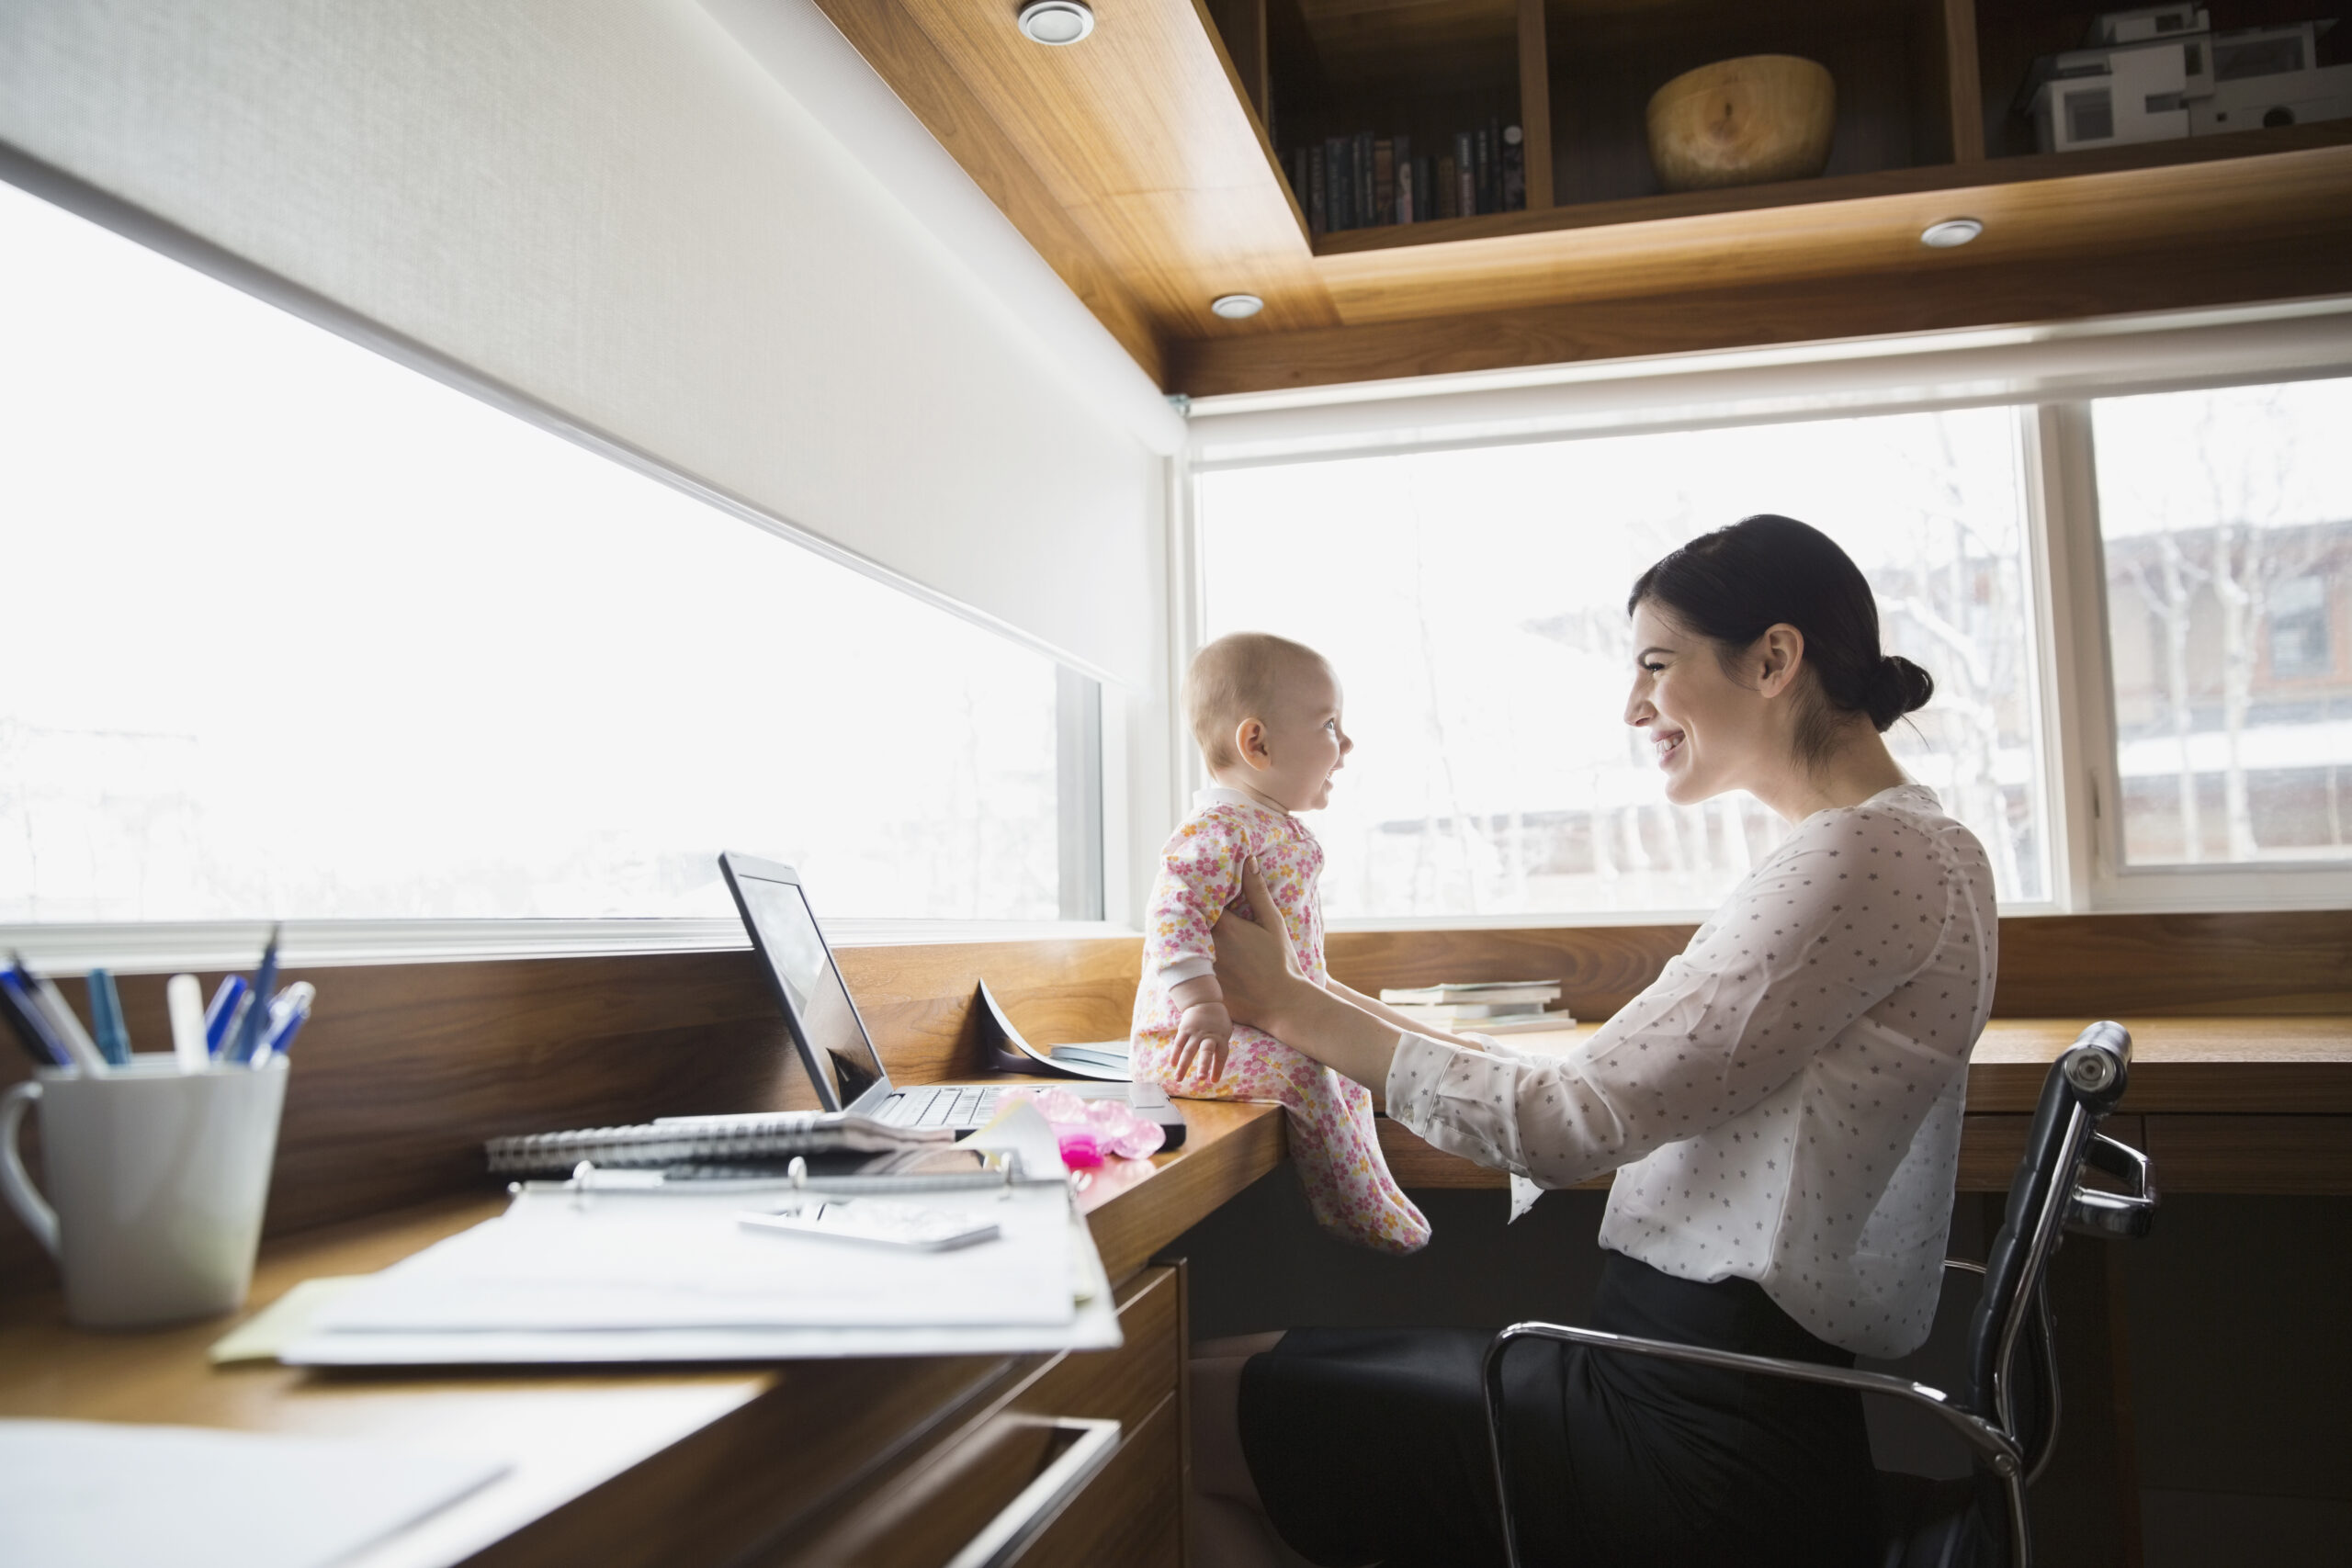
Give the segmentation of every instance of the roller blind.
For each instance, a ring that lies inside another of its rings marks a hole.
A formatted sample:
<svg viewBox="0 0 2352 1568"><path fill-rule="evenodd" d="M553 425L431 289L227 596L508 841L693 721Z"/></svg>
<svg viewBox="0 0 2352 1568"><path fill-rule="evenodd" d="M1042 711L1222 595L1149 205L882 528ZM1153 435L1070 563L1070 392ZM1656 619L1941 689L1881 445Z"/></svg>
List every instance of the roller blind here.
<svg viewBox="0 0 2352 1568"><path fill-rule="evenodd" d="M1163 461L914 213L699 6L673 0L527 0L524 3L211 0L201 6L107 0L20 0L0 9L0 141L775 516L1117 681L1146 685L1154 674Z"/></svg>

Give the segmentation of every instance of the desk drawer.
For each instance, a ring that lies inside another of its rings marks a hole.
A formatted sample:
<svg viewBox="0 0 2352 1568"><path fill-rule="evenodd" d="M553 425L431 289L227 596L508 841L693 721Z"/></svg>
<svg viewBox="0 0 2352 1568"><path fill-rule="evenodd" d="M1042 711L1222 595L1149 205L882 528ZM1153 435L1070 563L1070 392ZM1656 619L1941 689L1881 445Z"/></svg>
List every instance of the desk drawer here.
<svg viewBox="0 0 2352 1568"><path fill-rule="evenodd" d="M1180 1562L1182 1486L1182 1274L1179 1268L1155 1266L1128 1280L1116 1292L1125 1343L1114 1350L1033 1358L1013 1369L1003 1394L951 1425L812 1529L752 1560L767 1568L944 1568L1000 1523L1024 1521L1002 1563L1087 1562L1102 1568ZM1101 1441L1103 1423L1116 1423L1118 1443L1106 1450ZM1067 1478L1068 1486L1038 1485L1048 1475Z"/></svg>

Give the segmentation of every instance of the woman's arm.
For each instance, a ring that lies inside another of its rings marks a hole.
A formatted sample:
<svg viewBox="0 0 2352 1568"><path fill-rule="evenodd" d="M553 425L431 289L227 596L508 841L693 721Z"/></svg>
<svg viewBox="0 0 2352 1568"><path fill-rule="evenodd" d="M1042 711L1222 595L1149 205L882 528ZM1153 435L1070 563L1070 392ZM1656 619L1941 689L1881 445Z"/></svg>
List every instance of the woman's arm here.
<svg viewBox="0 0 2352 1568"><path fill-rule="evenodd" d="M1835 814L1801 827L1657 981L1564 1057L1538 1062L1479 1056L1410 1039L1394 1052L1385 1097L1388 1114L1435 1145L1553 1187L1567 1186L1724 1124L1780 1089L1801 1072L1816 1071L1846 1112L1873 1118L1897 1141L1926 1114L1933 1097L1895 1091L1901 1057L1939 1050L1890 1026L1858 1037L1832 1062L1819 1054L1930 957L1947 915L1950 884L1929 841L1882 815Z"/></svg>
<svg viewBox="0 0 2352 1568"><path fill-rule="evenodd" d="M1359 992L1335 980L1329 980L1324 984L1329 991L1402 1032L1410 1032L1462 1049L1484 1050L1477 1042L1459 1034L1438 1029L1409 1017L1383 1002Z"/></svg>
<svg viewBox="0 0 2352 1568"><path fill-rule="evenodd" d="M1383 1090L1399 1039L1399 1030L1310 981L1300 969L1274 903L1253 863L1243 868L1242 892L1258 919L1252 921L1227 909L1215 926L1216 972L1233 1018L1254 1026L1378 1093Z"/></svg>

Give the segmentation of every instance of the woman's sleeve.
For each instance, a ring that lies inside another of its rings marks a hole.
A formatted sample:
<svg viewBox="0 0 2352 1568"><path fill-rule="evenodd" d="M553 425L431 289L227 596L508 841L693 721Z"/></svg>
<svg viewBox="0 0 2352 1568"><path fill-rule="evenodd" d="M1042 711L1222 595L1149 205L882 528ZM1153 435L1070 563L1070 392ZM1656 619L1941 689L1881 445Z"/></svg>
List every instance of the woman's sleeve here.
<svg viewBox="0 0 2352 1568"><path fill-rule="evenodd" d="M1463 1051L1408 1033L1395 1055L1386 1087L1387 1112L1436 1146L1556 1188L1575 1184L1724 1123L1781 1089L1827 1043L1929 961L1947 917L1951 890L1930 840L1889 814L1847 811L1804 823L1658 979L1574 1050L1556 1060L1511 1060Z"/></svg>
<svg viewBox="0 0 2352 1568"><path fill-rule="evenodd" d="M1211 930L1222 911L1238 895L1242 866L1250 852L1247 836L1238 820L1214 810L1186 821L1164 849L1146 917L1145 972L1166 987L1214 972L1215 947Z"/></svg>

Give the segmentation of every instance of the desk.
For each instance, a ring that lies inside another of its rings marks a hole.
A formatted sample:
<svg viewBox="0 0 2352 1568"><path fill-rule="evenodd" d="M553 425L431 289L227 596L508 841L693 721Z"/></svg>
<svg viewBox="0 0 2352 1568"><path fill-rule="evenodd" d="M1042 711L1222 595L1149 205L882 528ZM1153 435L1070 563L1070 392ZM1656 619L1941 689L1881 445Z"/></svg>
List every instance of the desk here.
<svg viewBox="0 0 2352 1568"><path fill-rule="evenodd" d="M1012 1490L977 1483L966 1513L910 1525L906 1495L920 1490L927 1462L983 1470L989 1421L1008 1413L1114 1416L1125 1428L1125 1450L1069 1510L1048 1537L1022 1557L1024 1565L1060 1560L1181 1563L1182 1288L1175 1268L1147 1266L1150 1256L1285 1156L1281 1111L1269 1106L1191 1104L1187 1146L1155 1160L1141 1179L1102 1183L1081 1197L1119 1297L1127 1346L1102 1353L797 1363L753 1368L413 1375L322 1372L265 1365L211 1369L203 1351L234 1319L141 1335L96 1335L65 1328L55 1294L17 1296L0 1313L0 1416L137 1420L302 1435L359 1437L506 1457L515 1467L501 1480L356 1561L357 1568L422 1568L450 1563L654 1565L808 1562L810 1552L860 1562L943 1562ZM307 1277L371 1271L501 1211L503 1200L486 1195L304 1234L266 1247L252 1297L256 1310Z"/></svg>
<svg viewBox="0 0 2352 1568"><path fill-rule="evenodd" d="M64 1330L48 1264L19 1234L2 1247L0 1415L135 1420L441 1445L500 1454L516 1466L505 1478L365 1558L364 1568L436 1568L442 1564L941 1563L1006 1493L989 1433L1020 1413L1114 1416L1130 1435L1120 1456L1022 1561L1107 1565L1182 1561L1182 1269L1152 1261L1174 1238L1282 1162L1285 1145L1279 1111L1193 1101L1187 1145L1136 1179L1102 1183L1084 1198L1129 1339L1118 1352L586 1373L331 1374L263 1366L212 1371L202 1351L232 1320L135 1337ZM497 1211L480 1172L480 1139L501 1133L760 1104L796 1105L807 1092L752 960L732 953L364 967L315 974L329 1008L306 1034L281 1142L271 1223L293 1233L266 1243L253 1300L260 1307L305 1277L373 1270ZM2120 1134L2145 1138L2168 1191L2352 1192L2352 1000L2335 984L2352 947L2352 918L2311 935L2306 917L2228 947L2203 930L2160 964L2145 942L2117 950L2188 1001L2241 995L2194 965L2227 963L2265 985L2321 998L2334 1014L2133 1018L2136 1063ZM910 1081L969 1077L984 1070L968 1026L972 985L987 975L1036 1038L1098 1038L1121 1028L1136 986L1138 943L1108 939L846 951L843 966L896 1074ZM2042 1073L2089 1017L1996 1020L1973 1064L1962 1183L1972 1190L2005 1188ZM1448 934L1448 942L1492 945L1497 978L1576 942L1604 957L1633 939L1612 927L1596 932ZM1407 1186L1490 1185L1500 1179L1383 1123L1385 1141ZM123 988L141 1034L164 1032L161 977L133 976ZM1609 987L1637 988L1655 969L1647 948L1609 969ZM1430 965L1451 962L1442 942L1382 936ZM1415 977L1368 968L1344 977L1374 988ZM2028 981L2038 946L2013 935L2009 950ZM2042 1001L2050 1013L2102 998Z"/></svg>

